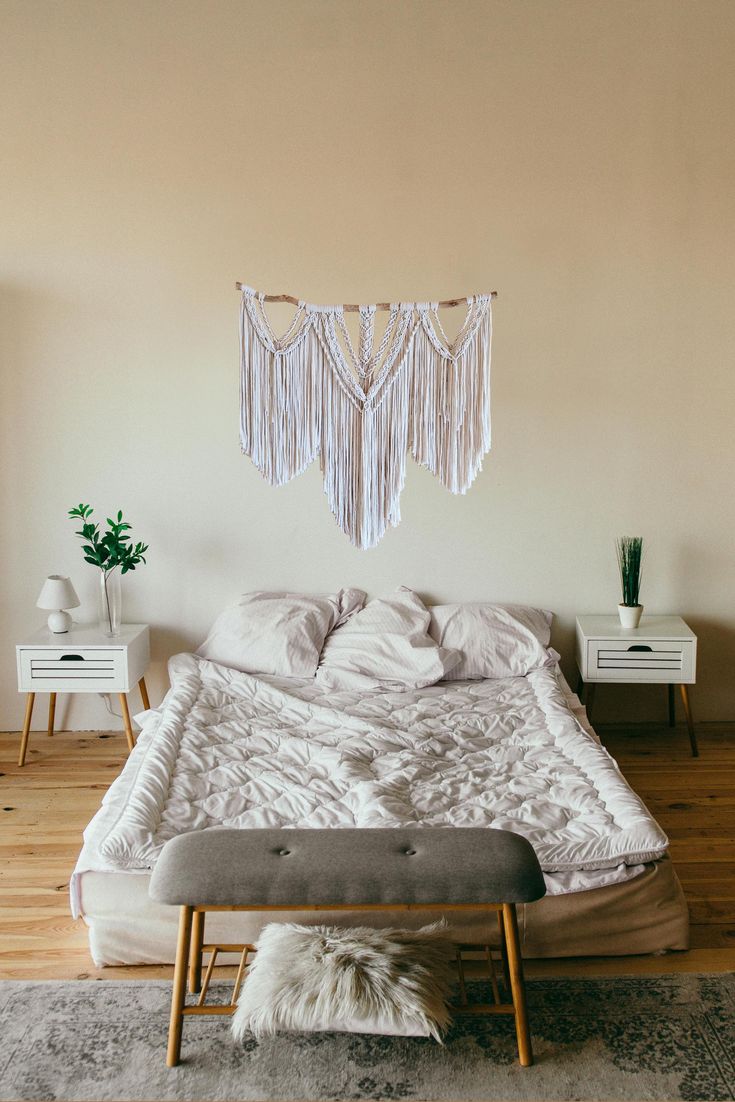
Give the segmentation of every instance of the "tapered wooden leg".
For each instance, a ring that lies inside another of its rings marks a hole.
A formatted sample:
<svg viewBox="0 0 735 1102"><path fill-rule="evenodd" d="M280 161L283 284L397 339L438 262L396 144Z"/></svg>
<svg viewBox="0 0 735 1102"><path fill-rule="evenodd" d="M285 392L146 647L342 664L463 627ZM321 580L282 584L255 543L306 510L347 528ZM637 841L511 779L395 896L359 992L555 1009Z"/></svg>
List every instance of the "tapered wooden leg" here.
<svg viewBox="0 0 735 1102"><path fill-rule="evenodd" d="M47 733L50 738L54 733L54 724L56 700L56 693L51 693L49 699L48 728Z"/></svg>
<svg viewBox="0 0 735 1102"><path fill-rule="evenodd" d="M201 990L202 950L204 935L205 911L194 911L193 915L190 959L189 964L189 994L198 994Z"/></svg>
<svg viewBox="0 0 735 1102"><path fill-rule="evenodd" d="M581 702L583 700L583 696L585 684L583 680L581 672L578 677L576 692Z"/></svg>
<svg viewBox="0 0 735 1102"><path fill-rule="evenodd" d="M681 683L680 687L683 705L687 724L692 754L693 758L699 756L698 746L694 729L692 713L689 698L687 685Z"/></svg>
<svg viewBox="0 0 735 1102"><path fill-rule="evenodd" d="M126 694L119 693L122 710L125 730L129 752L135 747L135 742Z"/></svg>
<svg viewBox="0 0 735 1102"><path fill-rule="evenodd" d="M533 1056L528 1021L524 980L515 904L503 904L503 919L512 997L515 1014L515 1022L520 1066L527 1067L533 1065Z"/></svg>
<svg viewBox="0 0 735 1102"><path fill-rule="evenodd" d="M592 712L596 688L596 684L593 682L589 682L586 686L584 703L588 719L591 724L592 721Z"/></svg>
<svg viewBox="0 0 735 1102"><path fill-rule="evenodd" d="M505 941L505 934L502 910L497 910L497 918L499 930L499 937L500 941L499 945L503 970L503 974L508 997L510 997L511 992L510 975L508 965L508 959Z"/></svg>
<svg viewBox="0 0 735 1102"><path fill-rule="evenodd" d="M179 926L173 984L166 1066L173 1067L178 1065L180 1058L183 1021L183 1009L185 1004L187 969L190 947L193 908L185 905L180 908Z"/></svg>
<svg viewBox="0 0 735 1102"><path fill-rule="evenodd" d="M24 766L33 711L35 697L35 693L28 693L27 697L25 714L18 763L20 767Z"/></svg>
<svg viewBox="0 0 735 1102"><path fill-rule="evenodd" d="M669 727L675 727L675 697L674 684L668 684L668 721Z"/></svg>
<svg viewBox="0 0 735 1102"><path fill-rule="evenodd" d="M142 701L143 706L146 710L150 708L150 704L145 681L143 676L138 683Z"/></svg>

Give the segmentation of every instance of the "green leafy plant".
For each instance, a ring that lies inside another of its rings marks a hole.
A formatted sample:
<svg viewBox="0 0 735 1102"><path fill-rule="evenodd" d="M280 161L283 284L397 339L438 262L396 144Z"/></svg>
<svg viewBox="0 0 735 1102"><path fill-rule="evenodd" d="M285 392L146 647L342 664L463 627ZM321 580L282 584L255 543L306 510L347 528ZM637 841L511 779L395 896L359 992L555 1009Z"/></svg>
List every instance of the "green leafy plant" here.
<svg viewBox="0 0 735 1102"><path fill-rule="evenodd" d="M93 523L90 519L94 509L89 505L81 504L68 511L69 518L82 520L82 527L75 534L85 541L82 548L85 561L107 572L119 566L122 574L132 570L141 562L146 562L145 553L148 549L148 545L141 542L132 545L128 532L132 526L124 521L122 511L118 511L116 520L107 517L108 529L100 536L99 524Z"/></svg>
<svg viewBox="0 0 735 1102"><path fill-rule="evenodd" d="M639 597L642 567L643 547L643 537L625 537L616 539L616 550L620 573L622 593L622 604L627 607L636 607L640 604Z"/></svg>
<svg viewBox="0 0 735 1102"><path fill-rule="evenodd" d="M69 510L68 517L81 521L81 528L74 533L83 540L82 549L85 561L97 567L103 572L105 611L111 635L113 631L113 625L108 586L108 575L119 566L122 574L132 571L142 562L146 563L145 554L149 546L141 542L133 544L128 533L131 529L131 525L124 521L122 510L118 511L116 520L107 517L108 529L101 534L99 524L91 520L93 509L90 505L83 503Z"/></svg>

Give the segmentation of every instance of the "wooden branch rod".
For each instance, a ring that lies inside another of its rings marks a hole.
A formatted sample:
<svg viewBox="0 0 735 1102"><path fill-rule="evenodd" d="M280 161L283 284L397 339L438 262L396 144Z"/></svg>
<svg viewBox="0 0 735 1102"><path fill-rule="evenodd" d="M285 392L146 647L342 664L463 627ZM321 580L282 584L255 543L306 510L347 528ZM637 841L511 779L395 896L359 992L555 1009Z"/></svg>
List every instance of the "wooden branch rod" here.
<svg viewBox="0 0 735 1102"><path fill-rule="evenodd" d="M278 302L289 303L298 306L300 300L293 296L288 294L263 295L265 302ZM467 304L467 296L463 297L451 299L438 302L438 308L451 308ZM343 304L342 309L346 312L358 312L361 306L357 304ZM386 311L390 309L392 304L387 302L375 303L376 310ZM490 291L490 298L493 299L497 297L498 291ZM238 281L235 285L238 290L242 290L243 284Z"/></svg>

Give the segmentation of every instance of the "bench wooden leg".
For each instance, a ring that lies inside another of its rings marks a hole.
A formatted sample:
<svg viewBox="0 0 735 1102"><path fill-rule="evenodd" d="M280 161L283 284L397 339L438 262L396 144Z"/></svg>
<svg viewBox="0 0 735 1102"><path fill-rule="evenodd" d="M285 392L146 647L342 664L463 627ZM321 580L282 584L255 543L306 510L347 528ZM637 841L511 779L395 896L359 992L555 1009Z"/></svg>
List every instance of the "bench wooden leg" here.
<svg viewBox="0 0 735 1102"><path fill-rule="evenodd" d="M521 1066L527 1067L533 1065L533 1055L528 1021L523 970L515 904L503 904L503 921L512 999L514 1010L519 1059Z"/></svg>
<svg viewBox="0 0 735 1102"><path fill-rule="evenodd" d="M56 703L56 693L51 693L49 699L48 726L47 733L49 737L53 736L54 732L55 709Z"/></svg>
<svg viewBox="0 0 735 1102"><path fill-rule="evenodd" d="M18 761L19 767L23 767L25 760L35 698L35 693L28 693L27 696L25 716Z"/></svg>
<svg viewBox="0 0 735 1102"><path fill-rule="evenodd" d="M144 709L148 710L150 708L150 704L146 684L143 676L138 683L142 701Z"/></svg>
<svg viewBox="0 0 735 1102"><path fill-rule="evenodd" d="M191 946L189 962L189 994L198 994L201 990L202 955L202 947L204 936L205 912L196 910L193 914Z"/></svg>
<svg viewBox="0 0 735 1102"><path fill-rule="evenodd" d="M135 743L130 715L126 694L121 692L119 695L122 709L124 725L129 751L134 749Z"/></svg>
<svg viewBox="0 0 735 1102"><path fill-rule="evenodd" d="M189 960L193 910L191 906L184 905L180 909L179 929L175 963L167 1054L167 1067L177 1066L180 1060L183 1019L186 991L187 968Z"/></svg>
<svg viewBox="0 0 735 1102"><path fill-rule="evenodd" d="M676 720L675 709L675 687L673 683L668 684L668 726L674 728Z"/></svg>
<svg viewBox="0 0 735 1102"><path fill-rule="evenodd" d="M503 916L502 910L497 910L497 917L499 932L499 945L504 979L507 995L511 997L511 988L510 975L508 965L508 957L506 949L506 945Z"/></svg>

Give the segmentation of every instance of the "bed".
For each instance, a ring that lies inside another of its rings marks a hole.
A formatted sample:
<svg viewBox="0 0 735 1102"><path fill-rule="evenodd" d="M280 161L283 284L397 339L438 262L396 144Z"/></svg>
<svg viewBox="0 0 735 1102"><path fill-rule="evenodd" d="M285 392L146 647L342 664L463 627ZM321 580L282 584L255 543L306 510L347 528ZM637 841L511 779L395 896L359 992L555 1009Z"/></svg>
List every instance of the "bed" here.
<svg viewBox="0 0 735 1102"><path fill-rule="evenodd" d="M97 965L171 962L174 958L177 912L148 899L149 876L166 841L181 833L211 827L483 826L514 830L532 841L544 871L548 896L519 910L522 944L526 957L636 954L688 948L688 915L682 891L667 855L667 839L589 727L585 713L555 664L520 677L444 682L408 692L334 692L311 680L248 675L190 654L180 654L169 661L171 688L160 707L136 716L142 728L137 745L88 828L71 884L72 911L87 922L92 956ZM274 915L213 915L210 936L217 941L255 941L259 930ZM457 931L460 941L482 941L487 935L470 922ZM366 921L358 912L333 918L344 926ZM315 913L289 915L292 921L318 921ZM419 926L430 916L415 912L412 920ZM318 922L333 921L329 913L319 912Z"/></svg>

